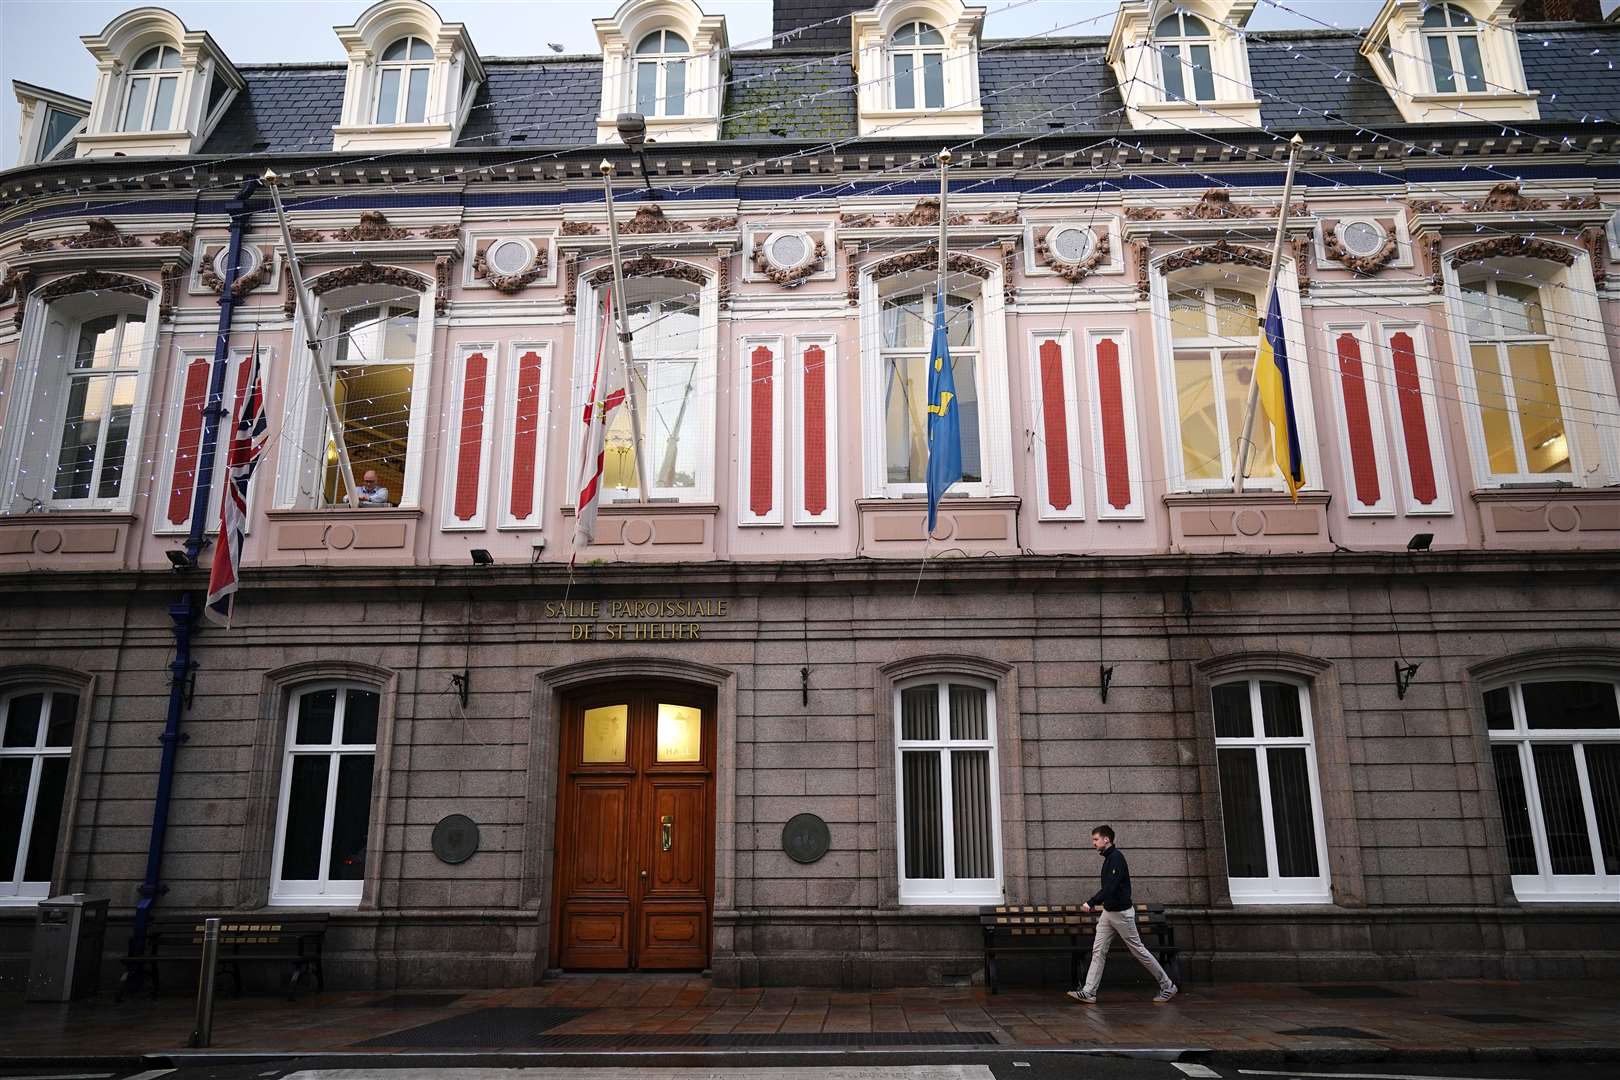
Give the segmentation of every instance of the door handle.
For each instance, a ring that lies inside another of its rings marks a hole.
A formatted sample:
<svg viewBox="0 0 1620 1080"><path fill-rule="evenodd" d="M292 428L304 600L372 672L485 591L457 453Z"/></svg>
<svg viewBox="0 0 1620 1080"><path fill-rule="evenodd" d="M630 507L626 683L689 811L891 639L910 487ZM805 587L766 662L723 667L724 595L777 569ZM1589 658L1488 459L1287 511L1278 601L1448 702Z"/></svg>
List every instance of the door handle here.
<svg viewBox="0 0 1620 1080"><path fill-rule="evenodd" d="M661 850L666 852L671 850L674 819L672 815L663 815L660 820L661 832Z"/></svg>

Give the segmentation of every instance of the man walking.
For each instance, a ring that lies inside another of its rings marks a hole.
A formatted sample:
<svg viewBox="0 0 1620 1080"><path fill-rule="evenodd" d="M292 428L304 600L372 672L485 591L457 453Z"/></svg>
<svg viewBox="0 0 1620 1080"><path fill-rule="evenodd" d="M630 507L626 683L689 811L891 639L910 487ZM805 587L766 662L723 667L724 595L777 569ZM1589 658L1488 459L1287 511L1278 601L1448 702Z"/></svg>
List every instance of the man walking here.
<svg viewBox="0 0 1620 1080"><path fill-rule="evenodd" d="M1155 1004L1167 1004L1179 991L1141 940L1136 925L1129 872L1124 856L1114 845L1114 830L1105 823L1093 829L1091 835L1092 846L1104 859L1099 892L1081 907L1083 911L1098 913L1092 956L1084 987L1068 992L1069 997L1084 1004L1095 1004L1111 941L1117 933L1140 963L1158 981L1159 993L1152 999Z"/></svg>

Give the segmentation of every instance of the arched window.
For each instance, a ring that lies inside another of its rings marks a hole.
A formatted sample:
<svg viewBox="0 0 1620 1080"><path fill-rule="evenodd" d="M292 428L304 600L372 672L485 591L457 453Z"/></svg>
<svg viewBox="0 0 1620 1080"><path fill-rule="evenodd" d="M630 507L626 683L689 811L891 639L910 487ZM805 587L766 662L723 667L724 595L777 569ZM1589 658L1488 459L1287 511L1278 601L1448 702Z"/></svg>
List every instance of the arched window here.
<svg viewBox="0 0 1620 1080"><path fill-rule="evenodd" d="M890 58L893 81L893 108L899 110L923 108L940 109L945 107L943 67L945 41L939 30L930 24L915 21L903 24L890 39Z"/></svg>
<svg viewBox="0 0 1620 1080"><path fill-rule="evenodd" d="M1309 699L1305 685L1264 676L1223 683L1212 688L1216 748L1231 898L1237 903L1304 903L1330 901L1325 835Z"/></svg>
<svg viewBox="0 0 1620 1080"><path fill-rule="evenodd" d="M686 111L686 79L687 61L690 51L687 41L677 32L670 30L658 30L644 36L635 49L635 91L636 111L646 116L682 117Z"/></svg>
<svg viewBox="0 0 1620 1080"><path fill-rule="evenodd" d="M1227 484L1234 468L1235 452L1254 368L1258 330L1256 294L1235 286L1195 280L1172 286L1169 296L1170 335L1173 354L1173 384L1180 435L1181 459L1171 469L1180 472L1187 487L1221 487ZM1254 437L1248 473L1257 487L1275 479L1276 469L1270 438Z"/></svg>
<svg viewBox="0 0 1620 1080"><path fill-rule="evenodd" d="M920 494L926 486L928 365L938 291L924 287L921 291L899 293L883 298L881 309L881 356L885 415L886 480L893 494ZM946 326L960 418L963 484L983 481L980 399L978 383L980 334L975 299L971 294L946 293Z"/></svg>
<svg viewBox="0 0 1620 1080"><path fill-rule="evenodd" d="M964 678L949 677L902 683L895 692L899 883L902 903L988 903L1002 900L999 788L996 754L996 694L991 686Z"/></svg>
<svg viewBox="0 0 1620 1080"><path fill-rule="evenodd" d="M140 370L146 351L146 326L144 310L123 314L103 314L84 320L77 328L57 429L60 433L52 489L53 504L104 505L103 500L117 500L121 495Z"/></svg>
<svg viewBox="0 0 1620 1080"><path fill-rule="evenodd" d="M1473 16L1456 4L1444 3L1429 6L1424 13L1422 26L1436 93L1484 92L1485 85L1478 24Z"/></svg>
<svg viewBox="0 0 1620 1080"><path fill-rule="evenodd" d="M694 284L673 278L641 277L626 282L627 314L632 336L634 386L639 397L643 437L636 439L629 409L615 409L605 437L604 482L607 490L621 497L632 497L639 487L636 449L648 455L647 470L652 498L692 498L698 486L708 442L703 436L699 398L704 395L700 288Z"/></svg>
<svg viewBox="0 0 1620 1080"><path fill-rule="evenodd" d="M1210 32L1204 22L1194 15L1178 11L1163 18L1153 31L1159 52L1162 77L1166 100L1214 101L1216 97L1213 81Z"/></svg>
<svg viewBox="0 0 1620 1080"><path fill-rule="evenodd" d="M284 748L270 900L276 904L357 904L361 898L367 852L380 699L377 690L361 686L328 684L303 687L290 697Z"/></svg>
<svg viewBox="0 0 1620 1080"><path fill-rule="evenodd" d="M0 905L24 898L39 899L50 894L53 869L60 837L75 723L79 707L79 695L67 690L26 687L0 696Z"/></svg>
<svg viewBox="0 0 1620 1080"><path fill-rule="evenodd" d="M1533 284L1492 277L1460 282L1464 318L1489 471L1496 482L1533 481L1572 473L1571 456L1553 351L1553 335L1549 332L1540 289Z"/></svg>
<svg viewBox="0 0 1620 1080"><path fill-rule="evenodd" d="M1488 690L1483 700L1514 891L1519 900L1591 900L1611 902L1620 894L1620 685L1615 679L1573 675L1516 682Z"/></svg>
<svg viewBox="0 0 1620 1080"><path fill-rule="evenodd" d="M181 73L181 54L175 47L160 44L146 50L133 63L126 87L124 104L121 114L120 130L127 132L150 131L166 131L170 129Z"/></svg>
<svg viewBox="0 0 1620 1080"><path fill-rule="evenodd" d="M375 122L379 124L422 123L426 121L429 84L434 54L432 46L419 37L407 36L396 40L383 51L378 65Z"/></svg>

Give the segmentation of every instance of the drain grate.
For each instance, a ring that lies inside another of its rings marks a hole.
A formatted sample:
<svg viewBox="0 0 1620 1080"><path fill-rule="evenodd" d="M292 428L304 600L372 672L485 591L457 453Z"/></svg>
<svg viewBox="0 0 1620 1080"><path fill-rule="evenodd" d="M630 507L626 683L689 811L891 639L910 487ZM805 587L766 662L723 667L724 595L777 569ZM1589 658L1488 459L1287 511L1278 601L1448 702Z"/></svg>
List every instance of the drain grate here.
<svg viewBox="0 0 1620 1080"><path fill-rule="evenodd" d="M533 1046L543 1032L587 1014L588 1010L561 1008L536 1008L492 1007L467 1011L462 1014L373 1038L356 1044L361 1047L464 1048L488 1049Z"/></svg>
<svg viewBox="0 0 1620 1080"><path fill-rule="evenodd" d="M1306 1036L1374 1040L1384 1040L1386 1036L1350 1027L1323 1026L1292 1029L1277 1032L1282 1035L1302 1035Z"/></svg>
<svg viewBox="0 0 1620 1080"><path fill-rule="evenodd" d="M1501 1013L1449 1013L1441 1014L1450 1018L1477 1024L1490 1025L1540 1026L1557 1022L1517 1014Z"/></svg>
<svg viewBox="0 0 1620 1080"><path fill-rule="evenodd" d="M460 993L439 993L423 992L397 994L369 1003L368 1007L398 1010L402 1009L431 1008L447 1006L461 999L464 995Z"/></svg>
<svg viewBox="0 0 1620 1080"><path fill-rule="evenodd" d="M1307 985L1300 987L1307 992L1319 997L1344 1000L1405 998L1409 995L1380 986L1364 984L1345 984L1341 985Z"/></svg>
<svg viewBox="0 0 1620 1080"><path fill-rule="evenodd" d="M722 1033L648 1034L562 1034L537 1036L529 1045L543 1049L654 1049L823 1047L920 1047L997 1045L994 1033L981 1031L959 1032L828 1032L729 1034Z"/></svg>

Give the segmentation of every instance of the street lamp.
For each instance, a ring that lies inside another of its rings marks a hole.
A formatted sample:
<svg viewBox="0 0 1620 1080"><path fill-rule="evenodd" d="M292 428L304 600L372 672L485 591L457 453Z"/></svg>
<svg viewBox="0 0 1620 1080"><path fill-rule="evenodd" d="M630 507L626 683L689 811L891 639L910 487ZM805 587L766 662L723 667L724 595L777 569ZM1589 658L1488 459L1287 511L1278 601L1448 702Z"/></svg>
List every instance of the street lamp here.
<svg viewBox="0 0 1620 1080"><path fill-rule="evenodd" d="M616 122L616 129L623 143L637 153L644 181L650 194L655 194L650 178L644 150L646 143L646 120L642 113L631 112L618 114Z"/></svg>

